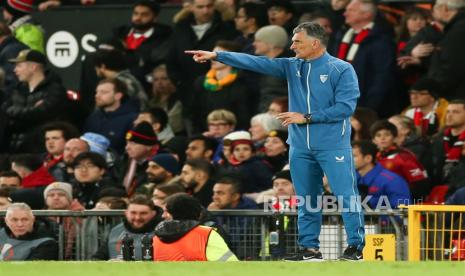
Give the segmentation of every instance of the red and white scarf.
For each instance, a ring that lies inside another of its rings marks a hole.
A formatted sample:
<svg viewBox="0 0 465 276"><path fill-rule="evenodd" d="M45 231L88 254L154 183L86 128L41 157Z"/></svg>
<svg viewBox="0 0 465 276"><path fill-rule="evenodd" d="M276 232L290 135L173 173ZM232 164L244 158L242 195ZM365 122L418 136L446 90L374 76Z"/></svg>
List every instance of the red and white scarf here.
<svg viewBox="0 0 465 276"><path fill-rule="evenodd" d="M368 36L375 23L371 22L363 28L360 32L356 33L354 29L351 28L345 33L339 48L337 57L341 59L349 62L353 61L359 48L360 43Z"/></svg>
<svg viewBox="0 0 465 276"><path fill-rule="evenodd" d="M451 137L452 135L451 128L447 128L444 132L443 141L444 150L446 155L446 162L455 162L459 160L461 156L462 148L465 141L465 131L464 131L459 135L457 139L453 145L450 144Z"/></svg>

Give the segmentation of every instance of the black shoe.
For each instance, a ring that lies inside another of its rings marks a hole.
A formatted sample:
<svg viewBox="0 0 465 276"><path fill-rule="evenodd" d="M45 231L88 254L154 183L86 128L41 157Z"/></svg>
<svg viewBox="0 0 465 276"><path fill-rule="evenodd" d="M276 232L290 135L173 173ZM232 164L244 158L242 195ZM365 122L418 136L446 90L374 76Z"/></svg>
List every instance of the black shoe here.
<svg viewBox="0 0 465 276"><path fill-rule="evenodd" d="M357 247L353 246L348 246L344 251L343 255L340 258L339 256L339 260L350 261L362 261L363 259L363 255L362 251L357 249Z"/></svg>
<svg viewBox="0 0 465 276"><path fill-rule="evenodd" d="M302 249L298 254L283 259L284 261L293 262L317 262L322 261L324 260L322 256L321 252L315 249Z"/></svg>

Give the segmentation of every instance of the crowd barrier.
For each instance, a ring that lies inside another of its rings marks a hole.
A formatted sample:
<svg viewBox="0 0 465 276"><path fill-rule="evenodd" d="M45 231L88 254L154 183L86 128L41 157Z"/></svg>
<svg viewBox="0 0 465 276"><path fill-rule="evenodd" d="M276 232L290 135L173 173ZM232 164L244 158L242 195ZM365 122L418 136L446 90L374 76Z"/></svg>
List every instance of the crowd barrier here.
<svg viewBox="0 0 465 276"><path fill-rule="evenodd" d="M408 207L408 260L413 261L433 260L452 261L465 261L465 206L441 205L414 205Z"/></svg>
<svg viewBox="0 0 465 276"><path fill-rule="evenodd" d="M297 216L295 212L278 213L268 212L261 210L240 210L211 211L213 217L227 234L229 244L234 253L242 260L278 260L287 255L297 253L299 249L297 243ZM41 211L33 211L37 219L50 219L56 222L55 227L56 238L59 244L59 260L89 260L109 234L111 228L123 221L124 210L98 211L90 210L81 212L67 211ZM404 222L404 212L400 211L392 212L365 212L365 224L367 237L376 234L388 234L394 237L395 247L395 260L405 260L407 256L406 247L406 240ZM323 212L323 223L320 237L321 245L320 249L325 259L332 260L337 259L342 253L346 246L346 237L341 215L336 212ZM380 239L374 238L375 243L379 243ZM0 217L4 216L6 212L0 212ZM367 239L367 243L371 243L371 239Z"/></svg>

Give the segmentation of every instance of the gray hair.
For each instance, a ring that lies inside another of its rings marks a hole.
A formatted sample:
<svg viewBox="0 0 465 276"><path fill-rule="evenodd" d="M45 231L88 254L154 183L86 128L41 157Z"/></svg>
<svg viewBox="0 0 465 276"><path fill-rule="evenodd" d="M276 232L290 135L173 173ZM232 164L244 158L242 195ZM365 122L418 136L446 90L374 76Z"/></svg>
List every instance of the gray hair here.
<svg viewBox="0 0 465 276"><path fill-rule="evenodd" d="M374 17L375 16L377 12L377 8L376 4L374 0L351 0L354 1L359 1L361 4L361 8L363 11L371 13Z"/></svg>
<svg viewBox="0 0 465 276"><path fill-rule="evenodd" d="M300 24L293 30L293 34L295 34L303 31L309 36L319 40L323 46L324 44L325 48L328 44L329 37L322 26L316 22L305 22Z"/></svg>
<svg viewBox="0 0 465 276"><path fill-rule="evenodd" d="M271 131L272 130L279 130L283 129L281 122L272 115L268 113L260 113L251 118L251 123L255 122L261 124L267 133Z"/></svg>
<svg viewBox="0 0 465 276"><path fill-rule="evenodd" d="M19 210L17 209L30 213L31 217L32 215L33 217L32 210L28 204L22 202L18 202L10 205L6 210L6 217L9 217L14 210Z"/></svg>
<svg viewBox="0 0 465 276"><path fill-rule="evenodd" d="M436 3L437 4L442 4L446 5L449 9L457 10L465 7L465 0L437 0Z"/></svg>

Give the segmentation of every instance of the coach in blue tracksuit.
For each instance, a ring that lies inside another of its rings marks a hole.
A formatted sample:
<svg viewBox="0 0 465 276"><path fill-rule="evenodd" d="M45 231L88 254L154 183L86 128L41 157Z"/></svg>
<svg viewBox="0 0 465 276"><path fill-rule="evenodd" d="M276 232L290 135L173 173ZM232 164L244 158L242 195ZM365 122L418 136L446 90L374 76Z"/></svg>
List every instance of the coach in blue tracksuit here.
<svg viewBox="0 0 465 276"><path fill-rule="evenodd" d="M350 117L354 111L360 93L354 68L348 63L331 56L326 52L328 38L321 26L316 23L305 22L295 28L291 48L296 54L295 58L276 58L258 57L240 53L196 51L185 51L193 56L194 60L201 63L213 59L237 68L246 69L287 79L289 91L289 111L278 115L285 126L289 126L290 163L291 171L297 195L310 198L311 209L304 206L298 208L299 245L304 249L299 254L287 260L294 261L322 260L322 256L319 250L319 237L322 219L321 211L317 211L317 199L322 193L322 178L324 173L327 177L334 195L343 197L343 207L351 210L342 214L348 238L348 246L341 259L362 260L362 250L364 246L364 222L360 202L353 201L358 195L350 141L351 126Z"/></svg>

